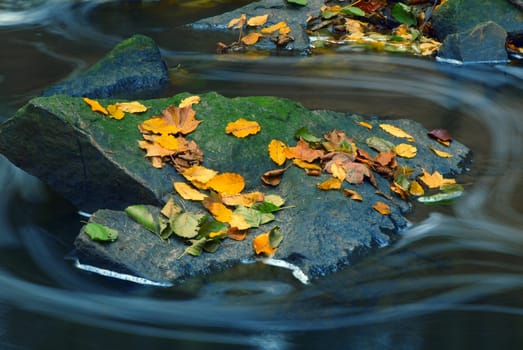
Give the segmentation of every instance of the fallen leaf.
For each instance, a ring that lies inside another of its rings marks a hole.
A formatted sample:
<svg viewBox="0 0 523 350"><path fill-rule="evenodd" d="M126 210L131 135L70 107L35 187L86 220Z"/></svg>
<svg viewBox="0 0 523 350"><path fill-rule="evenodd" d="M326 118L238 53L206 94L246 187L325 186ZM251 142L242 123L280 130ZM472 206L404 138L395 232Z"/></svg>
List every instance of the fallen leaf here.
<svg viewBox="0 0 523 350"><path fill-rule="evenodd" d="M181 197L187 200L201 201L208 197L206 194L200 192L186 183L184 182L174 182L174 185L173 183L174 188Z"/></svg>
<svg viewBox="0 0 523 350"><path fill-rule="evenodd" d="M386 203L379 201L372 206L373 210L374 209L378 212L383 215L389 215L390 213L390 208Z"/></svg>
<svg viewBox="0 0 523 350"><path fill-rule="evenodd" d="M411 142L415 141L413 137L402 129L393 125L389 124L379 124L380 128L381 128L388 133L392 135L400 138L404 138Z"/></svg>
<svg viewBox="0 0 523 350"><path fill-rule="evenodd" d="M148 108L144 105L137 101L133 101L131 102L119 102L114 105L116 105L118 109L122 110L123 112L132 113L141 113L147 111Z"/></svg>
<svg viewBox="0 0 523 350"><path fill-rule="evenodd" d="M169 150L174 151L181 151L180 146L180 144L177 138L171 135L163 134L155 138L155 142L162 147Z"/></svg>
<svg viewBox="0 0 523 350"><path fill-rule="evenodd" d="M344 180L352 184L358 184L363 183L365 175L372 180L372 175L369 168L364 164L352 162L346 165L347 175Z"/></svg>
<svg viewBox="0 0 523 350"><path fill-rule="evenodd" d="M280 196L275 194L264 195L264 201L267 202L271 203L276 206L279 207L283 206L285 204L285 200Z"/></svg>
<svg viewBox="0 0 523 350"><path fill-rule="evenodd" d="M115 241L118 237L119 234L118 231L107 226L92 222L88 222L84 227L84 231L93 241L110 242Z"/></svg>
<svg viewBox="0 0 523 350"><path fill-rule="evenodd" d="M225 130L227 134L231 133L235 136L239 138L243 138L252 135L257 134L261 130L261 126L255 121L249 121L243 118L241 118L233 122L228 123Z"/></svg>
<svg viewBox="0 0 523 350"><path fill-rule="evenodd" d="M142 122L139 126L140 129L154 133L159 134L175 134L179 132L179 128L174 125L170 125L161 117L153 117L149 119Z"/></svg>
<svg viewBox="0 0 523 350"><path fill-rule="evenodd" d="M286 22L281 21L269 27L268 27L261 29L261 32L265 34L271 34L277 31L280 31L280 34L282 29L285 31L288 30L284 28L289 28Z"/></svg>
<svg viewBox="0 0 523 350"><path fill-rule="evenodd" d="M244 26L246 21L246 14L242 14L240 17L236 18L230 20L227 26L227 28L239 29L240 28Z"/></svg>
<svg viewBox="0 0 523 350"><path fill-rule="evenodd" d="M252 207L255 203L264 201L264 194L260 192L252 192L250 193L243 193L230 195L224 194L221 195L221 200L225 205L232 206L237 206L241 205L247 207Z"/></svg>
<svg viewBox="0 0 523 350"><path fill-rule="evenodd" d="M231 221L233 212L232 210L228 208L222 203L210 198L206 198L203 202L204 207L210 212L217 221L227 223Z"/></svg>
<svg viewBox="0 0 523 350"><path fill-rule="evenodd" d="M378 10L387 5L387 0L367 0L361 1L361 0L355 2L351 4L351 6L355 6L359 8L367 13L372 13Z"/></svg>
<svg viewBox="0 0 523 350"><path fill-rule="evenodd" d="M452 141L452 139L451 135L449 131L445 129L434 129L430 131L429 130L428 135L431 137L439 141Z"/></svg>
<svg viewBox="0 0 523 350"><path fill-rule="evenodd" d="M235 173L223 173L213 177L213 178L206 183L212 189L219 193L228 194L238 194L243 190L245 186L245 182L244 178L240 175Z"/></svg>
<svg viewBox="0 0 523 350"><path fill-rule="evenodd" d="M453 155L447 152L439 150L431 146L432 147L428 147L438 156L444 158L452 158L453 156Z"/></svg>
<svg viewBox="0 0 523 350"><path fill-rule="evenodd" d="M245 240L245 239L247 235L247 231L245 230L240 230L236 227L230 227L227 231L227 237L234 240L241 241Z"/></svg>
<svg viewBox="0 0 523 350"><path fill-rule="evenodd" d="M286 144L281 141L274 139L269 143L268 147L269 155L271 159L272 160L278 165L280 166L285 163L286 160L285 151L287 147Z"/></svg>
<svg viewBox="0 0 523 350"><path fill-rule="evenodd" d="M92 111L99 112L105 115L108 115L109 113L98 101L85 97L84 96L83 101L91 107Z"/></svg>
<svg viewBox="0 0 523 350"><path fill-rule="evenodd" d="M383 152L394 151L395 147L395 145L391 142L382 138L375 136L373 136L366 139L366 141L367 145L372 148L379 152Z"/></svg>
<svg viewBox="0 0 523 350"><path fill-rule="evenodd" d="M196 129L201 122L201 120L196 120L195 117L196 114L191 105L183 107L170 106L163 111L163 118L168 125L172 125L176 127L180 133L185 135L190 133Z"/></svg>
<svg viewBox="0 0 523 350"><path fill-rule="evenodd" d="M328 152L339 151L354 154L357 152L357 148L352 138L350 138L342 131L338 130L334 130L323 136L327 141L323 145Z"/></svg>
<svg viewBox="0 0 523 350"><path fill-rule="evenodd" d="M189 168L185 169L181 174L189 181L193 182L197 182L199 184L204 185L215 176L219 173L215 170L209 169L200 165L194 165Z"/></svg>
<svg viewBox="0 0 523 350"><path fill-rule="evenodd" d="M116 104L112 105L108 105L107 107L107 110L109 114L109 117L113 119L120 120L124 118L125 114L125 112L119 108Z"/></svg>
<svg viewBox="0 0 523 350"><path fill-rule="evenodd" d="M173 217L173 216L182 212L182 208L176 204L173 198L171 197L164 206L161 210L161 214L168 218Z"/></svg>
<svg viewBox="0 0 523 350"><path fill-rule="evenodd" d="M260 26L264 25L267 22L269 15L267 14L263 15L251 17L247 22L247 25L250 26Z"/></svg>
<svg viewBox="0 0 523 350"><path fill-rule="evenodd" d="M418 178L430 188L432 189L437 188L439 188L444 185L451 184L455 183L455 179L446 179L437 171L436 171L432 174L428 173L425 169L422 168L423 175Z"/></svg>
<svg viewBox="0 0 523 350"><path fill-rule="evenodd" d="M416 156L417 152L417 148L414 146L409 144L401 143L395 147L395 151L398 156L405 158L413 158Z"/></svg>
<svg viewBox="0 0 523 350"><path fill-rule="evenodd" d="M124 209L124 212L133 220L145 228L153 233L158 234L159 227L148 207L145 205L132 205Z"/></svg>
<svg viewBox="0 0 523 350"><path fill-rule="evenodd" d="M343 192L346 195L352 200L359 201L363 201L363 199L359 193L357 191L349 189L344 189Z"/></svg>
<svg viewBox="0 0 523 350"><path fill-rule="evenodd" d="M170 221L171 227L175 234L180 237L187 238L195 238L198 234L199 228L206 215L187 212L182 212Z"/></svg>
<svg viewBox="0 0 523 350"><path fill-rule="evenodd" d="M246 35L241 38L241 42L246 45L252 45L258 42L259 39L263 36L262 34L257 32L253 32Z"/></svg>
<svg viewBox="0 0 523 350"><path fill-rule="evenodd" d="M387 166L393 161L395 156L397 152L388 151L386 152L381 152L376 156L375 161L377 163L382 166Z"/></svg>
<svg viewBox="0 0 523 350"><path fill-rule="evenodd" d="M183 99L182 100L179 105L179 108L183 108L186 107L194 105L192 104L196 104L200 103L201 99L200 96L194 95Z"/></svg>
<svg viewBox="0 0 523 350"><path fill-rule="evenodd" d="M371 129L374 127L370 124L366 122L361 121L357 124L359 125L366 128L370 130Z"/></svg>
<svg viewBox="0 0 523 350"><path fill-rule="evenodd" d="M260 234L253 239L253 247L255 251L256 254L264 254L270 256L274 254L278 250L270 246L269 238L269 234L268 232Z"/></svg>
<svg viewBox="0 0 523 350"><path fill-rule="evenodd" d="M299 140L299 139L303 139L303 140L308 142L309 143L318 143L322 141L322 139L318 137L313 135L306 127L301 127L303 128L298 129L295 134L294 137Z"/></svg>
<svg viewBox="0 0 523 350"><path fill-rule="evenodd" d="M292 159L297 158L308 162L312 162L316 159L320 158L324 153L324 151L311 148L309 144L305 140L300 139L297 143L295 147L287 147L285 151L286 158Z"/></svg>
<svg viewBox="0 0 523 350"><path fill-rule="evenodd" d="M331 164L330 171L329 171L333 176L341 181L342 181L346 178L347 174L347 170L344 168L342 164L339 164L335 162Z"/></svg>
<svg viewBox="0 0 523 350"><path fill-rule="evenodd" d="M233 212L231 220L228 222L231 227L231 228L235 228L239 230L246 230L250 228L251 228L251 226L242 215Z"/></svg>
<svg viewBox="0 0 523 350"><path fill-rule="evenodd" d="M424 190L422 186L415 180L413 180L410 185L409 189L409 193L414 196L423 196L424 194Z"/></svg>
<svg viewBox="0 0 523 350"><path fill-rule="evenodd" d="M268 185L273 186L278 186L282 179L283 175L286 170L286 168L282 168L284 169L277 169L268 171L263 174L260 178L262 182Z"/></svg>
<svg viewBox="0 0 523 350"><path fill-rule="evenodd" d="M336 190L341 189L342 182L343 181L337 178L332 177L328 179L321 183L317 184L317 187L322 190Z"/></svg>
<svg viewBox="0 0 523 350"><path fill-rule="evenodd" d="M300 159L293 159L293 164L303 169L310 170L316 170L320 172L321 172L322 169L318 164L306 162Z"/></svg>
<svg viewBox="0 0 523 350"><path fill-rule="evenodd" d="M140 148L146 150L146 157L164 157L169 156L175 153L175 151L167 149L163 147L156 143L146 141L142 140L139 140L138 143Z"/></svg>

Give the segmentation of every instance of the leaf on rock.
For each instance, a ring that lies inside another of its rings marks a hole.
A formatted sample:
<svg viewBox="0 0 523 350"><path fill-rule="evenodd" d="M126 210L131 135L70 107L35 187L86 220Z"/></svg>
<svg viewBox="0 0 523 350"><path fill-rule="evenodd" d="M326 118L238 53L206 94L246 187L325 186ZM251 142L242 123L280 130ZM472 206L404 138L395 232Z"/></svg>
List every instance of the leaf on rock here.
<svg viewBox="0 0 523 350"><path fill-rule="evenodd" d="M262 213L259 211L254 209L241 206L239 206L234 210L233 214L236 216L240 216L243 217L245 221L249 226L250 227L259 227L262 223ZM241 226L237 228L241 229Z"/></svg>
<svg viewBox="0 0 523 350"><path fill-rule="evenodd" d="M364 164L352 162L348 163L346 167L347 173L345 180L346 181L352 184L359 184L363 183L365 175L371 179L373 178L369 168Z"/></svg>
<svg viewBox="0 0 523 350"><path fill-rule="evenodd" d="M244 138L250 135L256 134L261 130L261 126L255 121L249 121L243 118L239 118L239 119L233 122L228 123L225 130L227 134L231 134L231 133L235 136L239 138Z"/></svg>
<svg viewBox="0 0 523 350"><path fill-rule="evenodd" d="M432 152L433 152L438 156L442 158L452 158L453 156L453 155L447 152L439 150L431 146L430 148Z"/></svg>
<svg viewBox="0 0 523 350"><path fill-rule="evenodd" d="M109 113L98 101L85 97L84 96L83 101L91 107L92 111L99 112L105 115L108 115Z"/></svg>
<svg viewBox="0 0 523 350"><path fill-rule="evenodd" d="M417 148L414 146L409 144L401 143L395 147L395 151L398 156L405 158L413 158L416 156L417 152Z"/></svg>
<svg viewBox="0 0 523 350"><path fill-rule="evenodd" d="M183 254L177 258L179 259L182 257L186 254L188 254L194 256L199 256L202 254L203 250L204 247L207 242L207 237L202 237L204 238L197 239L193 239L189 240L190 246L185 249Z"/></svg>
<svg viewBox="0 0 523 350"><path fill-rule="evenodd" d="M448 204L452 203L455 199L459 198L464 192L463 187L458 184L450 184L442 186L442 192L432 195L419 197L418 200L419 202L430 205L443 204Z"/></svg>
<svg viewBox="0 0 523 350"><path fill-rule="evenodd" d="M389 215L390 213L390 208L386 203L379 201L372 206L373 210L374 209L378 212L383 215Z"/></svg>
<svg viewBox="0 0 523 350"><path fill-rule="evenodd" d="M163 134L155 138L155 142L162 147L168 150L175 151L175 152L180 151L180 145L177 138L171 135Z"/></svg>
<svg viewBox="0 0 523 350"><path fill-rule="evenodd" d="M247 25L250 26L254 27L257 26L262 26L267 22L269 15L270 14L267 14L263 15L251 17L247 22Z"/></svg>
<svg viewBox="0 0 523 350"><path fill-rule="evenodd" d="M221 199L224 204L230 206L237 206L241 205L247 207L252 207L255 203L264 201L264 194L260 192L250 192L252 193L235 194L231 195L223 194L221 195Z"/></svg>
<svg viewBox="0 0 523 350"><path fill-rule="evenodd" d="M269 195L265 195L264 197L264 201L267 202L271 203L279 207L283 206L285 204L285 200L280 196L275 194L271 194Z"/></svg>
<svg viewBox="0 0 523 350"><path fill-rule="evenodd" d="M119 102L115 104L118 109L124 112L131 113L141 113L147 111L148 108L144 105L137 101L133 101L131 102Z"/></svg>
<svg viewBox="0 0 523 350"><path fill-rule="evenodd" d="M200 165L194 165L189 168L185 169L182 173L185 179L194 183L195 182L202 185L206 185L210 180L218 174L218 172ZM199 188L204 187L208 187L206 186L198 186Z"/></svg>
<svg viewBox="0 0 523 350"><path fill-rule="evenodd" d="M349 189L344 189L343 192L346 195L352 200L359 201L363 201L363 199L362 197L357 191Z"/></svg>
<svg viewBox="0 0 523 350"><path fill-rule="evenodd" d="M412 8L412 7L409 6L400 2L399 2L394 5L394 6L391 13L393 18L400 23L405 24L409 26L414 26L417 24L417 20Z"/></svg>
<svg viewBox="0 0 523 350"><path fill-rule="evenodd" d="M244 26L246 22L246 14L242 14L240 17L236 18L230 20L227 26L227 28L229 28L238 29Z"/></svg>
<svg viewBox="0 0 523 350"><path fill-rule="evenodd" d="M418 178L430 188L432 189L437 188L439 188L444 185L451 184L455 183L455 179L446 179L437 171L436 171L432 174L428 173L425 169L422 168L423 175Z"/></svg>
<svg viewBox="0 0 523 350"><path fill-rule="evenodd" d="M387 132L388 133L399 138L404 138L411 142L415 141L413 137L402 129L396 126L389 124L379 124L380 128Z"/></svg>
<svg viewBox="0 0 523 350"><path fill-rule="evenodd" d="M322 168L318 164L312 163L307 162L300 159L293 159L293 164L299 167L300 168L308 170L316 170L319 172L321 172Z"/></svg>
<svg viewBox="0 0 523 350"><path fill-rule="evenodd" d="M231 228L235 228L238 230L246 230L250 228L251 228L251 226L241 214L236 214L238 213L233 212L231 220L229 222Z"/></svg>
<svg viewBox="0 0 523 350"><path fill-rule="evenodd" d="M349 138L343 131L337 130L333 130L324 136L327 141L323 145L328 152L339 151L354 154L357 152L357 148L352 138Z"/></svg>
<svg viewBox="0 0 523 350"><path fill-rule="evenodd" d="M375 161L380 165L385 167L389 165L394 159L397 152L387 151L389 152L381 152L376 156Z"/></svg>
<svg viewBox="0 0 523 350"><path fill-rule="evenodd" d="M374 127L370 124L366 122L362 121L361 121L357 123L359 124L357 125L359 125L366 128L370 130L371 129Z"/></svg>
<svg viewBox="0 0 523 350"><path fill-rule="evenodd" d="M341 163L339 163L333 162L330 167L330 171L329 171L333 176L341 181L342 181L346 178L347 174L347 171Z"/></svg>
<svg viewBox="0 0 523 350"><path fill-rule="evenodd" d="M286 170L286 168L282 168L284 169L277 169L268 171L263 174L260 178L262 182L268 185L273 186L278 186L282 179L283 175Z"/></svg>
<svg viewBox="0 0 523 350"><path fill-rule="evenodd" d="M170 150L163 147L156 143L148 142L149 141L140 140L139 142L138 140L139 147L145 150L146 150L146 157L160 157L160 161L161 161L161 157L164 157L169 156L175 153L177 151Z"/></svg>
<svg viewBox="0 0 523 350"><path fill-rule="evenodd" d="M286 22L282 21L268 27L261 29L261 32L265 34L271 34L277 31L278 31L282 34L287 34L290 32L290 28L288 26Z"/></svg>
<svg viewBox="0 0 523 350"><path fill-rule="evenodd" d="M343 181L337 178L332 177L328 179L321 183L317 184L317 187L321 190L337 190L341 189L342 182Z"/></svg>
<svg viewBox="0 0 523 350"><path fill-rule="evenodd" d="M452 141L452 138L450 133L448 130L439 128L441 129L434 129L428 132L428 135L433 138L439 141Z"/></svg>
<svg viewBox="0 0 523 350"><path fill-rule="evenodd" d="M173 183L174 188L181 197L187 200L201 201L208 197L206 194L200 192L186 183L184 182L174 182L174 185Z"/></svg>
<svg viewBox="0 0 523 350"><path fill-rule="evenodd" d="M170 221L171 227L175 234L181 237L186 238L195 238L198 234L199 228L202 222L206 218L205 214L199 214L188 212L182 212Z"/></svg>
<svg viewBox="0 0 523 350"><path fill-rule="evenodd" d="M92 222L89 222L84 227L84 231L93 241L110 242L115 241L118 237L118 231L107 226Z"/></svg>
<svg viewBox="0 0 523 350"><path fill-rule="evenodd" d="M310 133L310 132L306 127L302 127L296 131L295 135L294 135L297 140L302 139L310 143L318 143L322 141L322 139L317 137Z"/></svg>
<svg viewBox="0 0 523 350"><path fill-rule="evenodd" d="M109 117L113 119L120 120L124 118L125 114L125 112L119 108L116 104L112 104L114 105L109 105L107 106L107 110L109 114Z"/></svg>
<svg viewBox="0 0 523 350"><path fill-rule="evenodd" d="M170 106L163 111L163 118L168 125L173 125L178 128L179 132L185 135L190 133L196 129L201 122L201 120L196 120L195 118L196 112L193 110L191 105L182 108L174 106Z"/></svg>
<svg viewBox="0 0 523 350"><path fill-rule="evenodd" d="M410 185L409 189L409 193L414 196L423 196L424 194L424 190L422 186L415 180L413 180Z"/></svg>
<svg viewBox="0 0 523 350"><path fill-rule="evenodd" d="M280 166L285 163L286 159L285 151L287 147L286 144L281 141L274 139L269 143L268 147L269 155L271 159L272 160L278 165Z"/></svg>
<svg viewBox="0 0 523 350"><path fill-rule="evenodd" d="M246 45L252 45L258 42L261 37L263 36L262 34L257 32L253 32L246 35L241 38L241 42Z"/></svg>
<svg viewBox="0 0 523 350"><path fill-rule="evenodd" d="M379 152L383 152L394 151L395 147L395 145L391 142L382 138L375 136L373 136L366 139L366 141L367 145L372 148Z"/></svg>
<svg viewBox="0 0 523 350"><path fill-rule="evenodd" d="M253 247L257 255L264 254L268 256L273 256L276 252L278 247L283 239L283 235L281 232L280 227L276 226L268 232L263 233L257 236L253 240Z"/></svg>
<svg viewBox="0 0 523 350"><path fill-rule="evenodd" d="M234 240L239 241L244 241L247 235L247 231L245 230L240 230L236 227L230 227L227 231L227 237Z"/></svg>
<svg viewBox="0 0 523 350"><path fill-rule="evenodd" d="M308 0L287 0L288 3L297 4L297 5L306 6L308 2L306 1Z"/></svg>
<svg viewBox="0 0 523 350"><path fill-rule="evenodd" d="M316 159L320 158L324 153L323 151L311 148L309 144L305 140L300 139L295 147L287 147L285 151L286 157L290 159L294 159L295 158L303 160L307 162L312 162Z"/></svg>
<svg viewBox="0 0 523 350"><path fill-rule="evenodd" d="M161 210L161 214L168 218L170 218L182 212L182 208L176 204L173 198L171 197L164 206Z"/></svg>
<svg viewBox="0 0 523 350"><path fill-rule="evenodd" d="M146 205L132 205L124 209L125 213L133 220L141 225L145 228L153 233L158 234L159 232L159 227L152 214Z"/></svg>
<svg viewBox="0 0 523 350"><path fill-rule="evenodd" d="M179 128L177 126L168 124L162 117L153 117L147 120L146 120L139 125L139 127L143 134L143 130L148 131L152 133L159 134L175 134L179 132Z"/></svg>
<svg viewBox="0 0 523 350"><path fill-rule="evenodd" d="M219 193L228 194L238 194L243 190L245 186L245 182L244 178L240 175L235 173L223 173L213 177L213 178L206 183L212 189Z"/></svg>
<svg viewBox="0 0 523 350"><path fill-rule="evenodd" d="M200 96L194 95L183 99L182 100L179 105L179 108L184 108L190 106L194 105L192 104L196 104L200 103L201 99Z"/></svg>
<svg viewBox="0 0 523 350"><path fill-rule="evenodd" d="M364 1L357 1L352 4L352 6L355 6L359 8L367 13L372 13L382 8L387 5L387 0L366 0Z"/></svg>
<svg viewBox="0 0 523 350"><path fill-rule="evenodd" d="M204 207L210 212L217 221L226 223L231 221L233 212L232 210L228 208L222 203L211 198L207 198L203 203Z"/></svg>

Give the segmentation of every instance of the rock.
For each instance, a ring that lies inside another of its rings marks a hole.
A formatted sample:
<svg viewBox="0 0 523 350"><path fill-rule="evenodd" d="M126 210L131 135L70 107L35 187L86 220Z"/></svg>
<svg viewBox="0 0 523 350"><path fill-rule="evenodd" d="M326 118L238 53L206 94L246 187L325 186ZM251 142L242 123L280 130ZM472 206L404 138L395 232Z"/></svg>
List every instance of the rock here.
<svg viewBox="0 0 523 350"><path fill-rule="evenodd" d="M80 99L61 95L33 99L13 117L0 126L0 151L18 166L43 180L83 210L112 209L97 211L90 220L117 228L120 232L120 238L111 244L94 243L82 231L75 242L81 262L153 279L182 281L186 278L224 269L248 258L253 258L252 240L255 235L271 229L272 223L251 231L244 242L225 239L217 252L197 257L187 256L177 259L187 246L180 240L174 237L165 242L136 224L119 210L131 204L153 204L159 207L173 192L172 181L183 181L170 165L158 170L152 167L136 143L141 137L136 124L155 115L171 104L177 105L188 94L180 94L171 98L143 101L150 108L146 113L127 116L118 122L93 111ZM278 194L286 199L286 205L295 207L277 212L277 222L285 237L275 257L294 263L312 278L336 271L373 248L389 244L408 223L403 214L409 211L410 205L396 196L390 201L377 194L375 188L367 182L357 186L346 184L348 188L355 188L364 198L363 203L350 200L339 191L319 191L315 185L329 177L307 177L301 169L291 166L286 172L280 185L274 188L262 184L258 177L266 171L277 168L268 156L267 146L272 139L278 139L290 145L295 144L294 133L304 126L317 136L338 128L353 137L361 148L375 154L364 142L368 136L378 136L398 144L406 141L387 134L377 126L377 121L368 121L375 126L371 131L357 124L363 117L351 114L328 111L311 111L292 101L274 97L255 97L227 98L214 93L201 95L202 102L194 107L197 119L204 120L188 138L196 141L204 153L203 165L221 172L239 172L246 180L246 190ZM418 174L422 166L430 172L437 170L443 174L455 174L461 171L460 164L470 151L455 140L446 151L453 154L454 158L438 158L429 150L429 146L442 147L428 136L424 128L415 122L404 120L389 121L414 136L418 154L414 159L400 159L400 163L412 167ZM227 123L240 117L258 121L263 130L258 134L242 140L223 132ZM391 215L381 215L370 207L377 201L387 202L391 208ZM175 198L187 210L204 212L200 204ZM376 175L379 187L384 193L390 194L388 179ZM116 100L101 100L104 106Z"/></svg>
<svg viewBox="0 0 523 350"><path fill-rule="evenodd" d="M508 61L508 56L505 45L507 34L503 27L494 22L490 21L478 25L472 29L461 33L448 35L445 39L437 55L437 59L444 60L458 61L464 63L499 63Z"/></svg>
<svg viewBox="0 0 523 350"><path fill-rule="evenodd" d="M84 72L55 85L45 90L41 95L46 96L61 94L73 96L81 96L93 98L126 98L131 99L156 97L166 86L169 82L166 64L162 60L159 49L152 39L143 35L135 35L130 38L121 42L115 47L101 60Z"/></svg>
<svg viewBox="0 0 523 350"><path fill-rule="evenodd" d="M194 29L211 30L228 30L227 25L231 19L237 18L246 13L248 18L261 15L269 14L269 18L266 26L272 25L282 21L286 22L291 30L290 35L295 39L284 47L285 49L305 53L309 47L309 39L306 30L306 24L307 18L310 14L317 15L324 4L324 0L309 0L307 6L302 6L290 4L283 0L265 0L252 3L238 9L216 16L200 20L188 25ZM264 50L272 50L276 49L276 45L268 38L262 38L254 47Z"/></svg>
<svg viewBox="0 0 523 350"><path fill-rule="evenodd" d="M484 22L492 21L503 27L508 32L519 31L523 30L523 11L519 10L517 7L505 0L449 0L435 10L432 16L432 26L438 39L442 42L448 35L467 31Z"/></svg>

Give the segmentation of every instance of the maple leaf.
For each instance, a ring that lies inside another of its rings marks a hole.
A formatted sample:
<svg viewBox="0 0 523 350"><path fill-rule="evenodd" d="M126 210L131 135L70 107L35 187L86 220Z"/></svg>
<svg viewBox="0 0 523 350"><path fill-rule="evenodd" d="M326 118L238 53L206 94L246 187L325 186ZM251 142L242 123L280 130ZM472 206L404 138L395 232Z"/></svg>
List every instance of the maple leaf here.
<svg viewBox="0 0 523 350"><path fill-rule="evenodd" d="M436 171L432 174L428 173L425 169L422 168L423 175L418 178L430 188L432 189L437 188L439 188L444 185L451 184L455 183L455 179L446 179L437 171Z"/></svg>
<svg viewBox="0 0 523 350"><path fill-rule="evenodd" d="M265 15L256 16L252 17L247 21L247 25L250 26L254 27L255 26L260 26L264 25L267 21L269 16L269 14L265 14Z"/></svg>
<svg viewBox="0 0 523 350"><path fill-rule="evenodd" d="M286 160L285 151L287 147L286 144L281 141L274 139L269 143L268 147L269 155L271 159L272 160L278 165L280 165L284 164Z"/></svg>
<svg viewBox="0 0 523 350"><path fill-rule="evenodd" d="M181 153L178 153L176 157L172 160L174 166L179 173L183 173L186 169L192 166L197 165L201 163L203 159L203 153L197 144L197 143L192 140L187 143L187 150Z"/></svg>
<svg viewBox="0 0 523 350"><path fill-rule="evenodd" d="M249 121L243 118L239 118L239 119L233 122L228 123L225 130L227 134L231 134L231 133L235 136L239 138L244 138L250 135L257 134L261 129L260 125L255 121Z"/></svg>
<svg viewBox="0 0 523 350"><path fill-rule="evenodd" d="M400 138L404 138L411 142L415 141L413 137L402 129L396 126L389 124L379 124L380 128L392 135Z"/></svg>
<svg viewBox="0 0 523 350"><path fill-rule="evenodd" d="M238 194L243 190L245 186L245 182L244 178L240 175L235 173L223 173L213 177L213 178L206 183L212 189L219 193L228 194Z"/></svg>
<svg viewBox="0 0 523 350"><path fill-rule="evenodd" d="M195 118L196 112L192 108L192 104L182 108L174 106L170 106L163 111L163 118L168 125L172 125L176 127L180 131L177 131L185 135L195 130L201 122L201 120L196 120Z"/></svg>
<svg viewBox="0 0 523 350"><path fill-rule="evenodd" d="M373 210L374 209L378 212L383 215L389 215L390 213L390 208L386 203L379 201L372 206Z"/></svg>
<svg viewBox="0 0 523 350"><path fill-rule="evenodd" d="M287 147L285 151L286 158L292 159L297 158L303 160L307 162L312 162L316 159L320 158L324 153L324 151L311 148L309 144L305 141L300 139L297 143L295 147Z"/></svg>
<svg viewBox="0 0 523 350"><path fill-rule="evenodd" d="M417 153L417 149L416 147L409 144L401 143L395 147L395 151L398 156L405 158L413 158L415 157Z"/></svg>
<svg viewBox="0 0 523 350"><path fill-rule="evenodd" d="M264 183L271 186L278 186L282 179L283 175L286 170L286 168L282 168L284 169L277 169L268 171L263 174L260 178L262 181Z"/></svg>
<svg viewBox="0 0 523 350"><path fill-rule="evenodd" d="M99 112L105 115L108 115L109 113L98 101L85 97L84 96L83 101L91 107L92 111Z"/></svg>
<svg viewBox="0 0 523 350"><path fill-rule="evenodd" d="M200 192L189 185L183 182L174 182L173 187L174 185L174 188L181 197L187 200L190 200L201 201L208 197L207 195Z"/></svg>

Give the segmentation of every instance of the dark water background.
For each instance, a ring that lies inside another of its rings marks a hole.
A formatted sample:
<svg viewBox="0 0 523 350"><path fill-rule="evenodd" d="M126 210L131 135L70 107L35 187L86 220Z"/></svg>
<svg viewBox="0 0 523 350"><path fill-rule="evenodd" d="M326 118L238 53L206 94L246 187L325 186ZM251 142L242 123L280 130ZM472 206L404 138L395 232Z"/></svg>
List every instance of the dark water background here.
<svg viewBox="0 0 523 350"><path fill-rule="evenodd" d="M79 72L102 57L119 41L137 32L155 38L170 68L181 67L187 70L187 76L173 69L173 85L166 94L187 91L198 93L213 90L228 96L253 95L273 95L292 98L311 108L324 108L380 116L415 119L427 128L446 127L456 139L470 147L475 154L468 173L458 179L465 184L466 195L451 207L417 207L409 218L413 224L394 245L357 260L348 268L304 287L286 270L253 264L170 288L152 288L108 279L77 270L65 258L82 223L74 209L37 180L0 159L0 349L163 349L168 347L204 349L519 349L523 348L523 87L523 68L513 65L454 67L419 59L388 55L347 53L334 56L250 58L213 55L215 42L235 40L228 34L193 33L177 26L234 8L251 1L39 1L0 1L0 121L5 120L46 86Z"/></svg>

